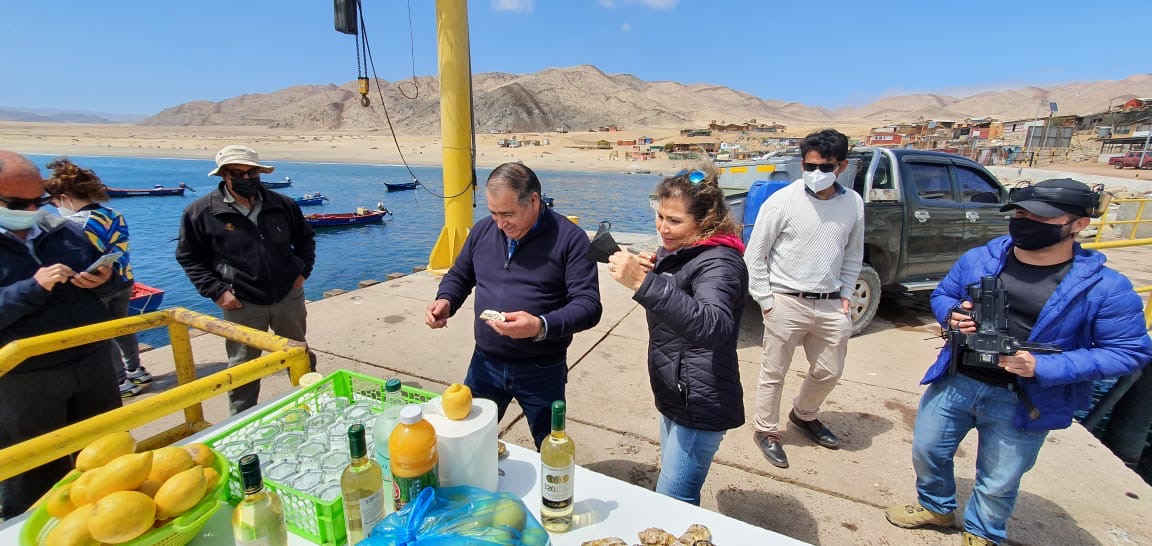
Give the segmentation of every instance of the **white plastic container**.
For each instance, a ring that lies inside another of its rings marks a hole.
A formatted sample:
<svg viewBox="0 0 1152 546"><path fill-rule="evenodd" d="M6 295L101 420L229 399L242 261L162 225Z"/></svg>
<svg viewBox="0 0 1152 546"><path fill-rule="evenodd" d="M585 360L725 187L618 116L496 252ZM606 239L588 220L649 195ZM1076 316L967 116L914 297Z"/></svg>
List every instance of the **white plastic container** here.
<svg viewBox="0 0 1152 546"><path fill-rule="evenodd" d="M437 449L439 456L439 477L441 486L468 485L495 492L498 487L497 407L493 401L485 399L473 399L471 410L467 418L457 421L447 419L443 414L441 397L425 402L426 409L424 416L435 428L437 436Z"/></svg>

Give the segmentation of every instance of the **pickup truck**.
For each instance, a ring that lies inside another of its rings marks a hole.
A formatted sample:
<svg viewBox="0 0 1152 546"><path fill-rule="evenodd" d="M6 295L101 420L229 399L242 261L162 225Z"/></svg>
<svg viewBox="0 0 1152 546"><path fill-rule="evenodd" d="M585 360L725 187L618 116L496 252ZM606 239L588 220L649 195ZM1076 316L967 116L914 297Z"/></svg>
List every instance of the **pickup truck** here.
<svg viewBox="0 0 1152 546"><path fill-rule="evenodd" d="M1147 169L1152 168L1152 151L1131 151L1123 156L1118 156L1109 158L1108 163L1118 169L1129 167L1137 169Z"/></svg>
<svg viewBox="0 0 1152 546"><path fill-rule="evenodd" d="M998 211L1008 198L1008 190L990 173L978 163L957 155L919 150L862 147L853 149L849 155L849 168L837 179L843 186L852 188L862 196L865 204L865 243L864 266L856 285L851 308L854 335L863 330L874 318L882 294L934 289L962 253L1006 233L1010 214ZM746 238L762 201L753 202L748 193L726 192L734 213L744 219ZM800 177L800 158L791 158L775 166L767 179L782 182ZM721 186L729 184L721 175Z"/></svg>

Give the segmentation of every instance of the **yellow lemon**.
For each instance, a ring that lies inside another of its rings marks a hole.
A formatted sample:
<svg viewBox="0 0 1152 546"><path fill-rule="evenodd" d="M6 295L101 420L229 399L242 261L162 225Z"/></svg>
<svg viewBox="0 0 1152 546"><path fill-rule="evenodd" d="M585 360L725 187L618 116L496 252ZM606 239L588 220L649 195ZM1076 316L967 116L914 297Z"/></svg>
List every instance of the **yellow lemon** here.
<svg viewBox="0 0 1152 546"><path fill-rule="evenodd" d="M109 494L118 491L131 491L139 488L148 477L152 464L152 451L136 454L134 453L120 456L97 470L95 475L89 483L87 491L87 501L98 501Z"/></svg>
<svg viewBox="0 0 1152 546"><path fill-rule="evenodd" d="M492 527L508 526L514 528L518 531L522 531L525 525L527 516L520 503L512 499L501 499L493 509L491 523Z"/></svg>
<svg viewBox="0 0 1152 546"><path fill-rule="evenodd" d="M127 432L119 432L107 435L93 442L86 447L77 455L75 465L78 470L85 472L104 465L120 456L134 452L136 445L134 438Z"/></svg>
<svg viewBox="0 0 1152 546"><path fill-rule="evenodd" d="M207 483L202 467L195 467L177 474L165 482L156 493L154 498L157 509L157 518L163 519L177 516L196 505L204 496L207 490Z"/></svg>
<svg viewBox="0 0 1152 546"><path fill-rule="evenodd" d="M196 465L207 467L213 465L216 457L214 451L207 445L200 443L193 443L182 447L190 454Z"/></svg>
<svg viewBox="0 0 1152 546"><path fill-rule="evenodd" d="M162 483L178 473L192 468L195 464L191 454L182 447L174 446L168 446L151 451L153 456L151 470L146 478Z"/></svg>
<svg viewBox="0 0 1152 546"><path fill-rule="evenodd" d="M45 507L49 514L59 519L63 519L76 508L71 498L71 489L75 481L53 489L48 492L45 502Z"/></svg>
<svg viewBox="0 0 1152 546"><path fill-rule="evenodd" d="M99 546L100 542L94 539L89 530L88 525L93 513L94 505L87 504L73 510L57 524L47 536L45 544L56 546Z"/></svg>
<svg viewBox="0 0 1152 546"><path fill-rule="evenodd" d="M146 495L137 491L118 491L109 494L96 503L88 523L88 529L96 540L109 544L120 544L133 540L151 529L156 518L156 504Z"/></svg>
<svg viewBox="0 0 1152 546"><path fill-rule="evenodd" d="M465 385L456 383L449 386L444 392L442 396L442 402L443 412L446 417L451 420L462 420L468 417L472 406L472 394L470 388Z"/></svg>

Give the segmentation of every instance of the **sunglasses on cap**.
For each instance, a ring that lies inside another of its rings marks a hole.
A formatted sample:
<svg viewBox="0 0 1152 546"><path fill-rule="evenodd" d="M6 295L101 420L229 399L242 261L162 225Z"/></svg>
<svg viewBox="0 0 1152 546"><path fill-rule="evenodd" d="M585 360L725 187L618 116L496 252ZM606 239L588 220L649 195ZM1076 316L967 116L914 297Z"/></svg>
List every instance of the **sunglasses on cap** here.
<svg viewBox="0 0 1152 546"><path fill-rule="evenodd" d="M38 209L50 203L53 198L49 195L45 195L32 199L0 197L0 203L4 203L5 209L22 211L30 208L34 208Z"/></svg>
<svg viewBox="0 0 1152 546"><path fill-rule="evenodd" d="M701 170L697 169L692 171L684 170L679 172L674 176L682 176L687 175L688 180L693 186L697 186L706 179L707 175Z"/></svg>
<svg viewBox="0 0 1152 546"><path fill-rule="evenodd" d="M826 173L833 172L837 166L837 163L815 163L803 162L802 165L803 170L807 172L811 172L819 169L820 172Z"/></svg>
<svg viewBox="0 0 1152 546"><path fill-rule="evenodd" d="M245 170L237 169L225 169L223 172L229 175L230 178L253 178L257 177L261 174L259 167L254 167Z"/></svg>

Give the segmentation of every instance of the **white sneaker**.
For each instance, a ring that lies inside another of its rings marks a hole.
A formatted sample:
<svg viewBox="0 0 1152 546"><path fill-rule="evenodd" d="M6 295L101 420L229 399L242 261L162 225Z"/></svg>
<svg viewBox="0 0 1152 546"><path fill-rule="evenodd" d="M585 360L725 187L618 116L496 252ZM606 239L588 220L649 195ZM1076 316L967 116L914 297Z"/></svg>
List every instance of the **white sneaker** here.
<svg viewBox="0 0 1152 546"><path fill-rule="evenodd" d="M144 390L143 386L134 384L131 380L126 380L120 384L120 393L122 398L129 398L137 395Z"/></svg>
<svg viewBox="0 0 1152 546"><path fill-rule="evenodd" d="M153 378L149 372L142 366L134 371L127 371L126 374L128 380L135 384L140 385L152 382Z"/></svg>

